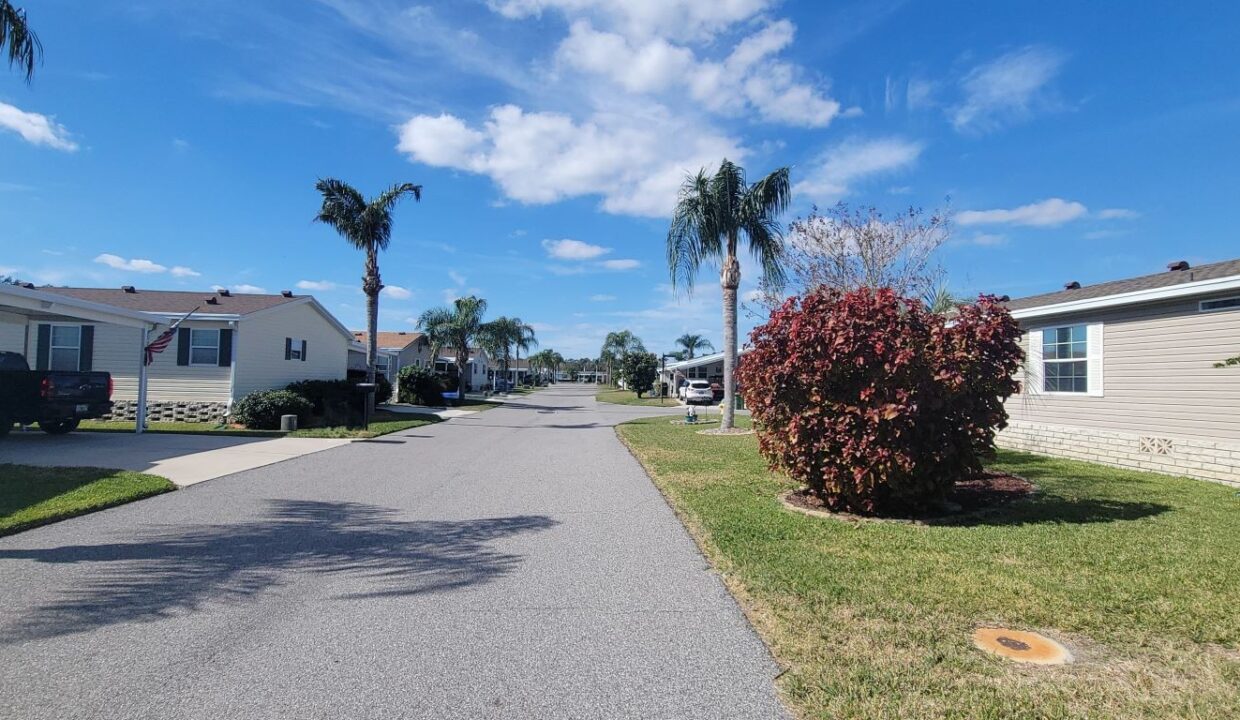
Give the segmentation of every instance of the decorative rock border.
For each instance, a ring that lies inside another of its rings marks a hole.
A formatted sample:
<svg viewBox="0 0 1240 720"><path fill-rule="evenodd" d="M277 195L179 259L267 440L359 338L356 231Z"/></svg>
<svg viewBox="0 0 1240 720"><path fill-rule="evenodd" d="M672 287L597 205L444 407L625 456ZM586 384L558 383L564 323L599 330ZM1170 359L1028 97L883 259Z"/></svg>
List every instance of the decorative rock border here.
<svg viewBox="0 0 1240 720"><path fill-rule="evenodd" d="M147 403L147 422L221 422L228 414L228 404L221 402L156 401ZM106 420L134 422L137 416L137 401L121 400L114 402L110 413L101 418Z"/></svg>
<svg viewBox="0 0 1240 720"><path fill-rule="evenodd" d="M737 436L754 435L753 429L735 428L728 429L716 428L703 430L697 431L697 434L712 436L718 436L722 437Z"/></svg>

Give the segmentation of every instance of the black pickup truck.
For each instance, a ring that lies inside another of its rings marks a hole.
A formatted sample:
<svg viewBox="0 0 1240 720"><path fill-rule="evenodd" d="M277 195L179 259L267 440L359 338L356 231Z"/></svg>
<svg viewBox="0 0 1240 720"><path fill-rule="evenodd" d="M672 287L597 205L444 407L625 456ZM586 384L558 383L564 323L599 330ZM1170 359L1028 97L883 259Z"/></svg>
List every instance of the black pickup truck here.
<svg viewBox="0 0 1240 720"><path fill-rule="evenodd" d="M42 430L50 434L64 434L76 429L81 419L101 417L111 409L112 380L109 373L90 371L31 371L23 355L10 352L0 352L0 437L7 435L14 423L29 424L36 422Z"/></svg>

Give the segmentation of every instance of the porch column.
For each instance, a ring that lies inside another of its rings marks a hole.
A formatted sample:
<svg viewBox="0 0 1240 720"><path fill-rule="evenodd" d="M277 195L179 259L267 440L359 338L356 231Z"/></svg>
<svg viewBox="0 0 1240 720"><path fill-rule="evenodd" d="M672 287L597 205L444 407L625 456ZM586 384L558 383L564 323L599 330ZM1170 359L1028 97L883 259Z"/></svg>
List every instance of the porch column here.
<svg viewBox="0 0 1240 720"><path fill-rule="evenodd" d="M143 433L145 426L147 399L147 377L146 348L149 343L149 328L143 327L140 334L139 363L137 401L135 425L135 434Z"/></svg>

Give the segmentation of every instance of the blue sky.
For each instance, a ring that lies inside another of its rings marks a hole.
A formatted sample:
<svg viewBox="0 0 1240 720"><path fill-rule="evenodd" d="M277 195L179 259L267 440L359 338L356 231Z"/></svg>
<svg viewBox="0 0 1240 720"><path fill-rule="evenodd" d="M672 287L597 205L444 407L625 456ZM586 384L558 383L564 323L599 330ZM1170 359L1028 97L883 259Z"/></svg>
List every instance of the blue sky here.
<svg viewBox="0 0 1240 720"><path fill-rule="evenodd" d="M728 156L756 175L784 164L793 167L797 214L841 200L886 208L951 206L957 222L940 258L954 290L1024 294L1159 270L1168 260L1212 261L1237 256L1234 212L1240 205L1240 91L1240 6L1231 3L1024 3L881 2L802 2L767 0L464 0L447 3L345 0L254 2L26 0L25 5L47 53L31 88L15 72L0 74L0 271L41 283L164 288L256 288L312 292L348 325L362 326L361 257L326 227L313 225L316 177L340 176L369 194L400 180L424 185L424 202L399 207L392 246L380 263L389 291L380 304L384 329L407 329L422 310L471 291L489 299L493 315L516 315L536 325L543 345L573 356L595 354L605 332L628 327L659 352L686 330L720 339L718 285L708 268L691 298L671 293L663 257L668 214L683 173ZM745 290L758 281L748 266Z"/></svg>

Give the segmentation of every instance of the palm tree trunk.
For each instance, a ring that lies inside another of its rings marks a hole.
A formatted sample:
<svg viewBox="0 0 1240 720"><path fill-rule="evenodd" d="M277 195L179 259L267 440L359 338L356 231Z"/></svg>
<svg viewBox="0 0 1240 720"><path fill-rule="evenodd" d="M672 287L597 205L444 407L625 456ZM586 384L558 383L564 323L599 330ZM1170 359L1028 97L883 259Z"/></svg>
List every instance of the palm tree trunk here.
<svg viewBox="0 0 1240 720"><path fill-rule="evenodd" d="M735 403L734 373L737 362L737 300L741 271L735 252L730 252L724 263L721 275L721 282L723 297L723 336L724 350L723 365L724 405L722 415L721 429L734 429Z"/></svg>
<svg viewBox="0 0 1240 720"><path fill-rule="evenodd" d="M363 289L367 299L367 328L368 332L367 355L367 383L374 384L376 379L378 297L382 287L377 262L377 253L373 246L368 249L366 264L366 274L363 280ZM371 392L367 394L367 413L373 415L375 407L375 393Z"/></svg>

